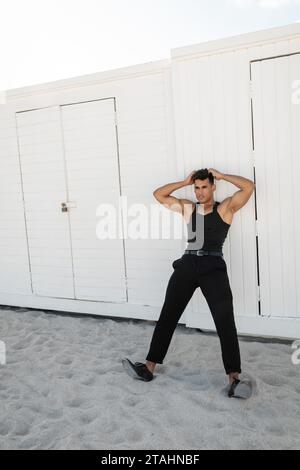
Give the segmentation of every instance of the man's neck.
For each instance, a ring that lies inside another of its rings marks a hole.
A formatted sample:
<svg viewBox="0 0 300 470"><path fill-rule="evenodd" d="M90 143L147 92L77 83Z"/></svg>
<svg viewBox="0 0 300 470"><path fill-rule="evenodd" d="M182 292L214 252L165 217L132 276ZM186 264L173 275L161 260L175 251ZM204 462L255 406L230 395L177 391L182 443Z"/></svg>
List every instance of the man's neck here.
<svg viewBox="0 0 300 470"><path fill-rule="evenodd" d="M207 203L200 203L201 205L204 209L205 210L211 209L214 206L215 202L213 199L212 201L211 201Z"/></svg>
<svg viewBox="0 0 300 470"><path fill-rule="evenodd" d="M200 211L203 215L204 212L204 214L208 212L211 212L214 206L215 202L216 201L211 201L213 202L206 203L204 204L199 202L199 206L198 207L200 206L201 207Z"/></svg>

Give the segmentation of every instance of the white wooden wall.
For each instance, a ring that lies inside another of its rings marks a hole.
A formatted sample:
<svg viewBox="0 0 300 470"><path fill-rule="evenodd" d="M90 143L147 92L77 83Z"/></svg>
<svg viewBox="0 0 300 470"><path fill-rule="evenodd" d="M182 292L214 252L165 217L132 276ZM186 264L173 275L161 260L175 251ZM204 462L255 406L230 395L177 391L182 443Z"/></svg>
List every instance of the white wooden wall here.
<svg viewBox="0 0 300 470"><path fill-rule="evenodd" d="M97 240L95 232L98 220L95 214L96 204L109 201L118 207L120 195L127 197L128 206L133 203L145 204L149 211L151 204L159 206L151 193L156 187L176 178L177 172L174 145L168 63L163 61L124 69L110 78L103 72L100 78L92 77L90 86L85 86L79 82L76 87L70 78L62 88L52 84L36 93L36 89L22 99L12 100L1 112L6 114L1 131L4 137L0 145L2 168L14 158L16 164L10 168L14 186L9 179L3 177L4 188L10 195L13 187L18 195L19 223L23 227L18 239L22 247L18 249L23 258L26 275L19 271L25 293L31 297L19 300L23 305L42 306L64 310L154 319L158 316L164 298L166 285L172 270L171 261L180 254L181 240L114 240L104 244ZM2 263L0 270L1 297L0 302L18 304L16 295L11 299L6 265ZM15 234L8 230L2 233L3 255L6 249L4 233L8 234L7 243L13 244ZM60 211L62 201L74 203L67 214ZM20 259L13 265L10 258L12 277L20 264ZM9 153L8 136L14 151ZM16 283L13 292L20 293ZM11 250L16 252L16 242ZM37 299L43 296L44 302Z"/></svg>
<svg viewBox="0 0 300 470"><path fill-rule="evenodd" d="M172 63L172 67L176 145L178 150L178 159L181 163L180 170L184 175L197 168L212 167L226 174L239 174L253 180L256 163L259 157L255 158L252 145L250 66L251 61L300 51L300 42L297 38L254 46L233 48L229 50L213 50L209 53L201 51L197 54L196 47L187 54L174 52ZM224 246L224 255L226 262L234 299L234 310L239 332L265 335L272 334L280 336L300 334L299 322L285 322L284 317L299 316L295 311L295 304L300 287L299 281L297 248L294 244L276 256L282 258L294 249L296 250L294 262L289 255L279 274L274 257L272 263L272 278L267 279L263 269L263 283L259 289L257 269L256 229L255 194L235 216ZM214 329L214 325L206 302L199 288L192 298L192 309L185 320L188 326ZM224 181L217 181L215 199L221 201L239 189ZM256 179L259 200L258 217L258 227L264 226L263 201L260 196L264 187L258 165ZM291 145L300 150L297 138L299 123L298 111L293 110L293 129L295 134L292 138ZM264 238L262 228L258 238L258 244L280 245L280 237ZM260 269L269 262L274 250L264 250L260 263ZM184 197L195 199L192 188L177 192ZM274 116L274 120L279 119L286 128L289 124L287 115L282 116ZM266 296L272 289L272 303L273 309L266 306ZM297 194L298 188L294 178L293 183L293 195ZM264 166L264 159L262 154L260 165ZM264 297L258 310L260 296ZM291 212L296 220L296 209ZM272 319L267 319L264 315L272 315ZM282 93L287 93L286 83ZM281 303L275 307L278 297ZM284 293L286 305L282 303ZM282 107L289 105L286 100ZM297 204L295 195L293 206ZM296 239L298 231L294 231ZM281 210L285 209L286 201Z"/></svg>
<svg viewBox="0 0 300 470"><path fill-rule="evenodd" d="M124 89L117 102L118 130L120 150L122 193L127 196L128 204L143 203L148 207L150 212L151 205L159 206L161 211L166 213L169 218L169 211L160 206L153 196L153 190L171 181L176 181L178 172L174 144L172 105L171 100L168 67L162 75L146 79L144 84L138 79L132 82L132 94ZM156 239L148 240L127 238L125 242L128 297L129 304L148 305L156 307L155 319L158 315L164 298L167 282L172 272L172 261L181 251L182 240L170 240ZM133 219L129 217L128 222Z"/></svg>
<svg viewBox="0 0 300 470"><path fill-rule="evenodd" d="M124 69L27 88L8 93L8 104L0 107L0 159L1 197L0 206L2 225L0 232L0 303L4 304L149 319L158 319L168 280L172 271L171 261L181 255L186 244L185 240L124 240L102 253L97 240L91 240L95 190L99 199L106 195L114 201L118 194L129 197L127 203L157 204L152 195L153 189L168 182L182 180L191 170L203 167L213 167L225 173L242 175L253 180L255 169L257 188L258 241L262 255L260 265L262 297L260 313L258 291L255 210L255 196L236 214L224 247L224 252L233 293L235 313L240 333L294 337L300 335L299 320L287 318L298 315L299 261L291 261L293 237L297 241L296 203L293 207L294 231L282 231L289 239L289 246L272 265L270 259L278 242L269 245L269 232L259 226L269 209L264 203L263 166L258 163L259 147L253 153L250 81L250 62L300 51L300 32L293 26L290 38L288 28L257 35L249 35L249 39L226 40L199 47L194 46L172 51L170 60L144 64ZM181 321L192 327L215 328L207 305L199 289L194 295ZM88 142L93 141L99 154L105 154L97 135L94 117L103 109L96 104L105 101L111 109L99 119L104 126L107 117L110 150L113 156L108 166L89 153ZM43 147L43 155L51 156L46 165L39 165L33 155L26 155L26 147L34 141ZM221 180L217 185L215 199L220 201L239 189ZM293 155L297 154L298 109L293 110ZM280 96L283 113L277 123L287 130L287 103ZM57 211L64 198L76 204L67 214ZM254 104L257 110L257 98L264 88L263 82L255 80ZM274 86L268 89L267 114L272 108L272 94L277 92ZM191 188L179 191L174 195L195 198ZM55 132L56 148L53 153L46 139ZM285 83L286 69L279 69L278 82ZM289 136L285 133L279 143L282 152ZM255 116L254 132L257 137L260 116ZM42 227L37 218L44 217L45 207L49 213ZM55 200L49 197L54 183L57 189ZM114 101L116 125L112 121L111 106ZM263 64L252 63L254 77L258 69ZM276 276L273 271L280 260L281 271ZM108 182L102 175L106 169L110 175ZM286 158L289 165L293 160L291 151ZM272 279L266 267L268 262L272 270ZM275 309L276 299L282 303ZM114 248L119 255L113 259ZM63 271L64 281L58 280ZM47 205L49 200L57 207ZM292 182L297 183L295 172ZM293 195L298 194L293 185ZM109 273L105 280L104 271Z"/></svg>
<svg viewBox="0 0 300 470"><path fill-rule="evenodd" d="M194 169L212 167L224 173L241 175L254 180L251 148L249 84L249 62L248 53L244 51L231 52L175 63L173 67L174 81L174 95L181 98L177 100L176 119L176 131L182 140L181 147L186 173ZM223 248L233 293L235 310L239 316L257 316L257 291L256 266L254 197L252 197L246 206L235 215ZM193 298L193 311L188 319L189 323L200 327L206 324L206 319L210 320L209 308L199 288ZM233 184L217 180L215 199L221 201L238 190ZM186 196L195 200L192 187L185 192Z"/></svg>

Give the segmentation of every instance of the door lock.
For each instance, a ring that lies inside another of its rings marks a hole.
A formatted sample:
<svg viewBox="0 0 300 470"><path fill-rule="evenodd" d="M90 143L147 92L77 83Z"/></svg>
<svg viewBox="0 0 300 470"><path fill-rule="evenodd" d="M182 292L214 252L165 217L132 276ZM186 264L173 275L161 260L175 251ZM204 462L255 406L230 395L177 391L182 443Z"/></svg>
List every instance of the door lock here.
<svg viewBox="0 0 300 470"><path fill-rule="evenodd" d="M62 212L67 212L68 210L67 204L63 202L61 204L61 208Z"/></svg>
<svg viewBox="0 0 300 470"><path fill-rule="evenodd" d="M68 201L70 202L62 202L61 204L61 208L62 212L68 212L68 209L72 208L76 208L77 207L76 202L72 202Z"/></svg>

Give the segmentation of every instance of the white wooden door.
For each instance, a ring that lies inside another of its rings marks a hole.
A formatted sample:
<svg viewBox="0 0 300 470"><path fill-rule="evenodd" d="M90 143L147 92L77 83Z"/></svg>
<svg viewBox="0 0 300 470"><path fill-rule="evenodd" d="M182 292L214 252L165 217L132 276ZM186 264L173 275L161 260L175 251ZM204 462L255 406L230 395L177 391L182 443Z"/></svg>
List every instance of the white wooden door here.
<svg viewBox="0 0 300 470"><path fill-rule="evenodd" d="M16 113L18 139L23 189L30 268L33 294L55 297L74 298L74 288L69 220L68 214L61 212L61 203L67 200L64 157L60 110L59 106Z"/></svg>
<svg viewBox="0 0 300 470"><path fill-rule="evenodd" d="M33 293L45 296L116 302L127 300L123 239L119 238L103 240L97 238L96 230L99 219L96 214L97 207L102 203L110 204L118 211L120 191L117 139L115 120L114 99L106 99L59 106L17 113L17 127L25 208L32 287Z"/></svg>
<svg viewBox="0 0 300 470"><path fill-rule="evenodd" d="M117 215L119 210L120 184L117 139L115 120L114 98L68 105L61 106L68 193L70 207L69 212L73 259L75 298L119 302L127 300L124 249L124 240L118 236L111 239L98 239L96 232L97 223L102 219L96 213L98 206L104 203L109 204L115 209ZM118 218L116 222L116 227L122 229L122 220Z"/></svg>
<svg viewBox="0 0 300 470"><path fill-rule="evenodd" d="M275 317L300 317L300 225L299 212L300 190L299 178L300 172L300 101L299 97L300 75L300 54L257 61L251 64L253 112L253 128L257 208L258 260L261 307L261 315Z"/></svg>

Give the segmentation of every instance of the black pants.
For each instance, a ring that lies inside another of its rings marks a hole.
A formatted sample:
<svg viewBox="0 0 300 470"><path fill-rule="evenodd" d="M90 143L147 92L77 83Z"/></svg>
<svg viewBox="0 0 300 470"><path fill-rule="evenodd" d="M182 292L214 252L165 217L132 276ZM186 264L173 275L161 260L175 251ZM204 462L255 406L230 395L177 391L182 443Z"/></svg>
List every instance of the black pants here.
<svg viewBox="0 0 300 470"><path fill-rule="evenodd" d="M181 258L174 261L172 265L174 269L167 286L164 303L153 333L149 351L146 360L162 364L168 349L177 324L196 288L200 287L212 314L221 345L222 357L226 374L233 372L241 372L240 353L233 311L232 294L228 277L226 262L221 256L201 256L184 254Z"/></svg>

